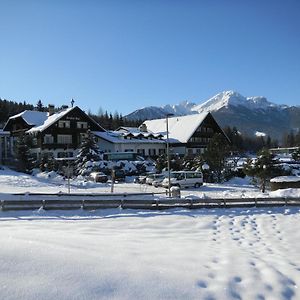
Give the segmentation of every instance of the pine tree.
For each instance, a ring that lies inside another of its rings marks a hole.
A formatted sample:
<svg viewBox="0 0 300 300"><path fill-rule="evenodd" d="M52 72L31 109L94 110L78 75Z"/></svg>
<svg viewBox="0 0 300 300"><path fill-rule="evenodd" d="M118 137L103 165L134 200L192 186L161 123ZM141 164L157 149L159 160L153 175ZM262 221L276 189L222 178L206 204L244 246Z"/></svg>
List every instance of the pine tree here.
<svg viewBox="0 0 300 300"><path fill-rule="evenodd" d="M44 110L45 112L45 108L41 100L38 100L36 107L37 111L43 112Z"/></svg>
<svg viewBox="0 0 300 300"><path fill-rule="evenodd" d="M277 161L272 153L269 152L269 150L264 148L258 154L257 159L253 164L252 160L248 160L247 164L245 165L244 170L245 174L254 178L257 178L260 184L261 191L264 193L265 191L267 182L273 177L280 175L282 171L280 167L278 167Z"/></svg>
<svg viewBox="0 0 300 300"><path fill-rule="evenodd" d="M91 170L91 164L96 161L100 161L100 153L99 148L92 133L88 130L86 138L83 140L79 148L79 152L76 159L76 168L75 173L78 175L84 175L88 174Z"/></svg>
<svg viewBox="0 0 300 300"><path fill-rule="evenodd" d="M225 139L223 135L218 133L214 135L212 139L210 141L205 152L204 151L203 157L204 161L209 165L210 169L210 171L214 173L215 177L215 178L219 183L222 179L222 173L225 167L225 160L229 155L229 151L230 149L228 143Z"/></svg>
<svg viewBox="0 0 300 300"><path fill-rule="evenodd" d="M32 145L32 141L30 136L24 134L20 134L22 135L19 135L16 141L15 151L17 160L17 170L21 172L30 173L33 167L33 159L31 154L30 153L30 146Z"/></svg>

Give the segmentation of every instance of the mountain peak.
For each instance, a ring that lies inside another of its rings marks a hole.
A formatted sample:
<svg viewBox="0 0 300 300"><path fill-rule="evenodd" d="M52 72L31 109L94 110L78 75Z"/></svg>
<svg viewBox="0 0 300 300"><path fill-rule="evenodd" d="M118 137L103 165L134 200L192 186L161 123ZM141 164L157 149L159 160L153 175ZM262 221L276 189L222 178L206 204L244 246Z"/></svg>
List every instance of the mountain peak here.
<svg viewBox="0 0 300 300"><path fill-rule="evenodd" d="M211 111L216 111L222 108L223 107L227 107L230 105L234 106L245 105L247 101L247 99L239 93L235 91L229 90L231 91L224 91L214 96L203 103L194 107L192 111L197 111L199 112L208 110Z"/></svg>
<svg viewBox="0 0 300 300"><path fill-rule="evenodd" d="M269 108L282 108L284 107L270 102L266 98L261 96L249 97L246 98L239 93L235 91L229 90L231 91L224 91L214 96L203 103L192 108L192 110L197 112L208 111L217 111L223 108L227 108L230 106L238 107L241 106L247 108L251 110L265 110Z"/></svg>

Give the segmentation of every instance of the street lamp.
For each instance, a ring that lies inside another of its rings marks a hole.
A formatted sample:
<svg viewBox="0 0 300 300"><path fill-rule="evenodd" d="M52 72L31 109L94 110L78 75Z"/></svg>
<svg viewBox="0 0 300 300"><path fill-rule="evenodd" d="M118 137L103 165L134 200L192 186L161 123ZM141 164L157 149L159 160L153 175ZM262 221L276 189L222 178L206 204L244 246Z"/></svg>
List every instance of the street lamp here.
<svg viewBox="0 0 300 300"><path fill-rule="evenodd" d="M166 115L166 123L167 139L167 160L168 176L168 196L170 197L171 195L170 190L171 186L170 179L171 175L170 174L170 153L169 148L170 150L169 143L169 129L168 118L174 115L170 113Z"/></svg>

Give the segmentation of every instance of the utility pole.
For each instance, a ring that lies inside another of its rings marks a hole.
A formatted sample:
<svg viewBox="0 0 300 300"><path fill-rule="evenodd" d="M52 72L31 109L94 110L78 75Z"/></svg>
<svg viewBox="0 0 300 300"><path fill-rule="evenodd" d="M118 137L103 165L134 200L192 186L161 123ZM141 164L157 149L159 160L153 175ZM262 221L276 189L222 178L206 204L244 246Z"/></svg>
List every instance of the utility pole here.
<svg viewBox="0 0 300 300"><path fill-rule="evenodd" d="M167 114L166 117L166 123L167 139L167 160L168 176L168 195L170 198L171 194L170 190L171 186L170 177L171 177L170 170L170 154L169 137L169 125L168 121L169 117L173 116L173 114Z"/></svg>

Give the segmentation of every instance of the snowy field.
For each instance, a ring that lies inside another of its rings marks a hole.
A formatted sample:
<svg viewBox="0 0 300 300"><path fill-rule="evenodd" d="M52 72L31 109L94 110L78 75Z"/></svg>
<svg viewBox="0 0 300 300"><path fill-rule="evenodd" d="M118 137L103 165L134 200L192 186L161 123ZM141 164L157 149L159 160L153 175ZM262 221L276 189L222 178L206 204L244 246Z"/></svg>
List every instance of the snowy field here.
<svg viewBox="0 0 300 300"><path fill-rule="evenodd" d="M300 229L300 207L282 207L258 209L205 209L197 210L175 209L163 211L129 210L120 209L88 211L77 210L71 211L15 211L0 212L0 299L159 299L288 299L300 299ZM0 187L2 193L22 192L50 192L67 191L65 182L58 178L49 179L44 176L32 177L5 170L0 172ZM207 185L199 189L184 190L184 194L200 194L204 192L208 197L215 196L233 195L237 197L247 195L260 195L259 191L243 181L236 180L225 185ZM99 184L72 182L72 191L97 192L109 191L109 186ZM116 185L117 192L129 192L152 188L128 183ZM277 193L297 195L299 190L288 190Z"/></svg>

